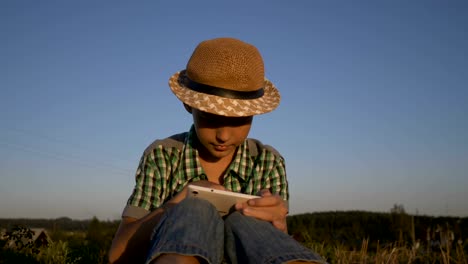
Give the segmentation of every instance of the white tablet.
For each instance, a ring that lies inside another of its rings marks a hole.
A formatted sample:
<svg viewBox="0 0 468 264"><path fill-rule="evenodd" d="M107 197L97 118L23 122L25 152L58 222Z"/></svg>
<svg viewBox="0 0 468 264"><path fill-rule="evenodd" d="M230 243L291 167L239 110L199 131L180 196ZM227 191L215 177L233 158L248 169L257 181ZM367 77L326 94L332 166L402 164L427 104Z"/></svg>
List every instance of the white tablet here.
<svg viewBox="0 0 468 264"><path fill-rule="evenodd" d="M239 202L244 202L250 199L259 198L260 196L249 195L245 194L228 191L226 191L204 187L193 185L188 185L188 193L187 197L195 197L199 198L204 199L212 203L217 209L220 215L223 216L229 213L233 210L234 205Z"/></svg>

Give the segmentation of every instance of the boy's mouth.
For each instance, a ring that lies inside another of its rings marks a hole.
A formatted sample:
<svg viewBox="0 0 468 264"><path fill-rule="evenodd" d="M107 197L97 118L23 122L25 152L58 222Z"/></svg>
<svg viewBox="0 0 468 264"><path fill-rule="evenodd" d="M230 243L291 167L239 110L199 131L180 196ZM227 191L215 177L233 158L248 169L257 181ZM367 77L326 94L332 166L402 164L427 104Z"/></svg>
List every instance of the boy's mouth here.
<svg viewBox="0 0 468 264"><path fill-rule="evenodd" d="M217 151L226 151L228 148L228 146L224 145L214 145L214 149Z"/></svg>

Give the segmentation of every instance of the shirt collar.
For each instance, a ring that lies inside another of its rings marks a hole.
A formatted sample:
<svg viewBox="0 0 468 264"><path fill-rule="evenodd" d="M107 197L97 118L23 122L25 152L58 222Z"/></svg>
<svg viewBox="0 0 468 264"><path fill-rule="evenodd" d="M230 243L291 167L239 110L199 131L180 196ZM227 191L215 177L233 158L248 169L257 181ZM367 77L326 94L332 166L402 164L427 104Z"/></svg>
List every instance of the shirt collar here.
<svg viewBox="0 0 468 264"><path fill-rule="evenodd" d="M194 125L192 125L185 140L183 161L184 165L183 168L186 174L186 178L189 182L194 179L198 178L202 180L206 180L207 178L204 172L199 160L199 156L198 152L194 146L196 134L195 130Z"/></svg>
<svg viewBox="0 0 468 264"><path fill-rule="evenodd" d="M248 152L248 147L247 140L245 140L242 144L238 146L235 156L228 169L229 173L233 173L243 180L246 180L250 174L251 169L253 164L252 165L253 162Z"/></svg>

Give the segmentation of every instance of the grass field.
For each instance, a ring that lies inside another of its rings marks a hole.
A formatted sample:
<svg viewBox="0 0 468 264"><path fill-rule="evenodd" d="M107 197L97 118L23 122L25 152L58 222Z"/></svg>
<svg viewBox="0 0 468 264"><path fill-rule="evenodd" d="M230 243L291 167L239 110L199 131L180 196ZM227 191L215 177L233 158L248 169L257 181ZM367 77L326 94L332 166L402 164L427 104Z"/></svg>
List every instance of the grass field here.
<svg viewBox="0 0 468 264"><path fill-rule="evenodd" d="M468 264L468 259L464 249L467 245L461 241L448 241L449 243L442 246L440 243L437 247L431 246L424 246L418 242L414 245L403 245L397 242L384 246L380 246L377 242L377 248L373 251L368 250L369 240L363 240L361 248L357 249L350 249L345 245L339 245L331 246L324 243L320 243L308 241L301 242L306 246L312 249L323 257L328 263L346 264L369 263L387 264L402 263L437 263L446 264L450 263L457 264Z"/></svg>

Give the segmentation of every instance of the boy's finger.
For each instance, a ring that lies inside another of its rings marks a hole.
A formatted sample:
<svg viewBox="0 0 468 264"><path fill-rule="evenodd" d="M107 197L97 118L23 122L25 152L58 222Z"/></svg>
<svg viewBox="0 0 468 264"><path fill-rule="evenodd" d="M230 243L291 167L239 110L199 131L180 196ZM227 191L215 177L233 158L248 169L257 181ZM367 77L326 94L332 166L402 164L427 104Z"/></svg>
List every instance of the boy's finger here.
<svg viewBox="0 0 468 264"><path fill-rule="evenodd" d="M255 206L260 207L267 206L271 206L275 204L275 199L274 201L273 197L262 197L260 198L256 198L248 200L247 203L250 206Z"/></svg>
<svg viewBox="0 0 468 264"><path fill-rule="evenodd" d="M262 220L270 222L274 221L273 220L273 214L267 210L258 209L253 207L247 207L242 210L242 213L247 216L249 216Z"/></svg>
<svg viewBox="0 0 468 264"><path fill-rule="evenodd" d="M260 190L260 196L264 197L269 196L271 196L272 195L269 189L264 189Z"/></svg>
<svg viewBox="0 0 468 264"><path fill-rule="evenodd" d="M279 196L266 196L264 197L252 199L247 202L249 206L263 207L266 206L274 206L279 204L283 201L282 200Z"/></svg>

